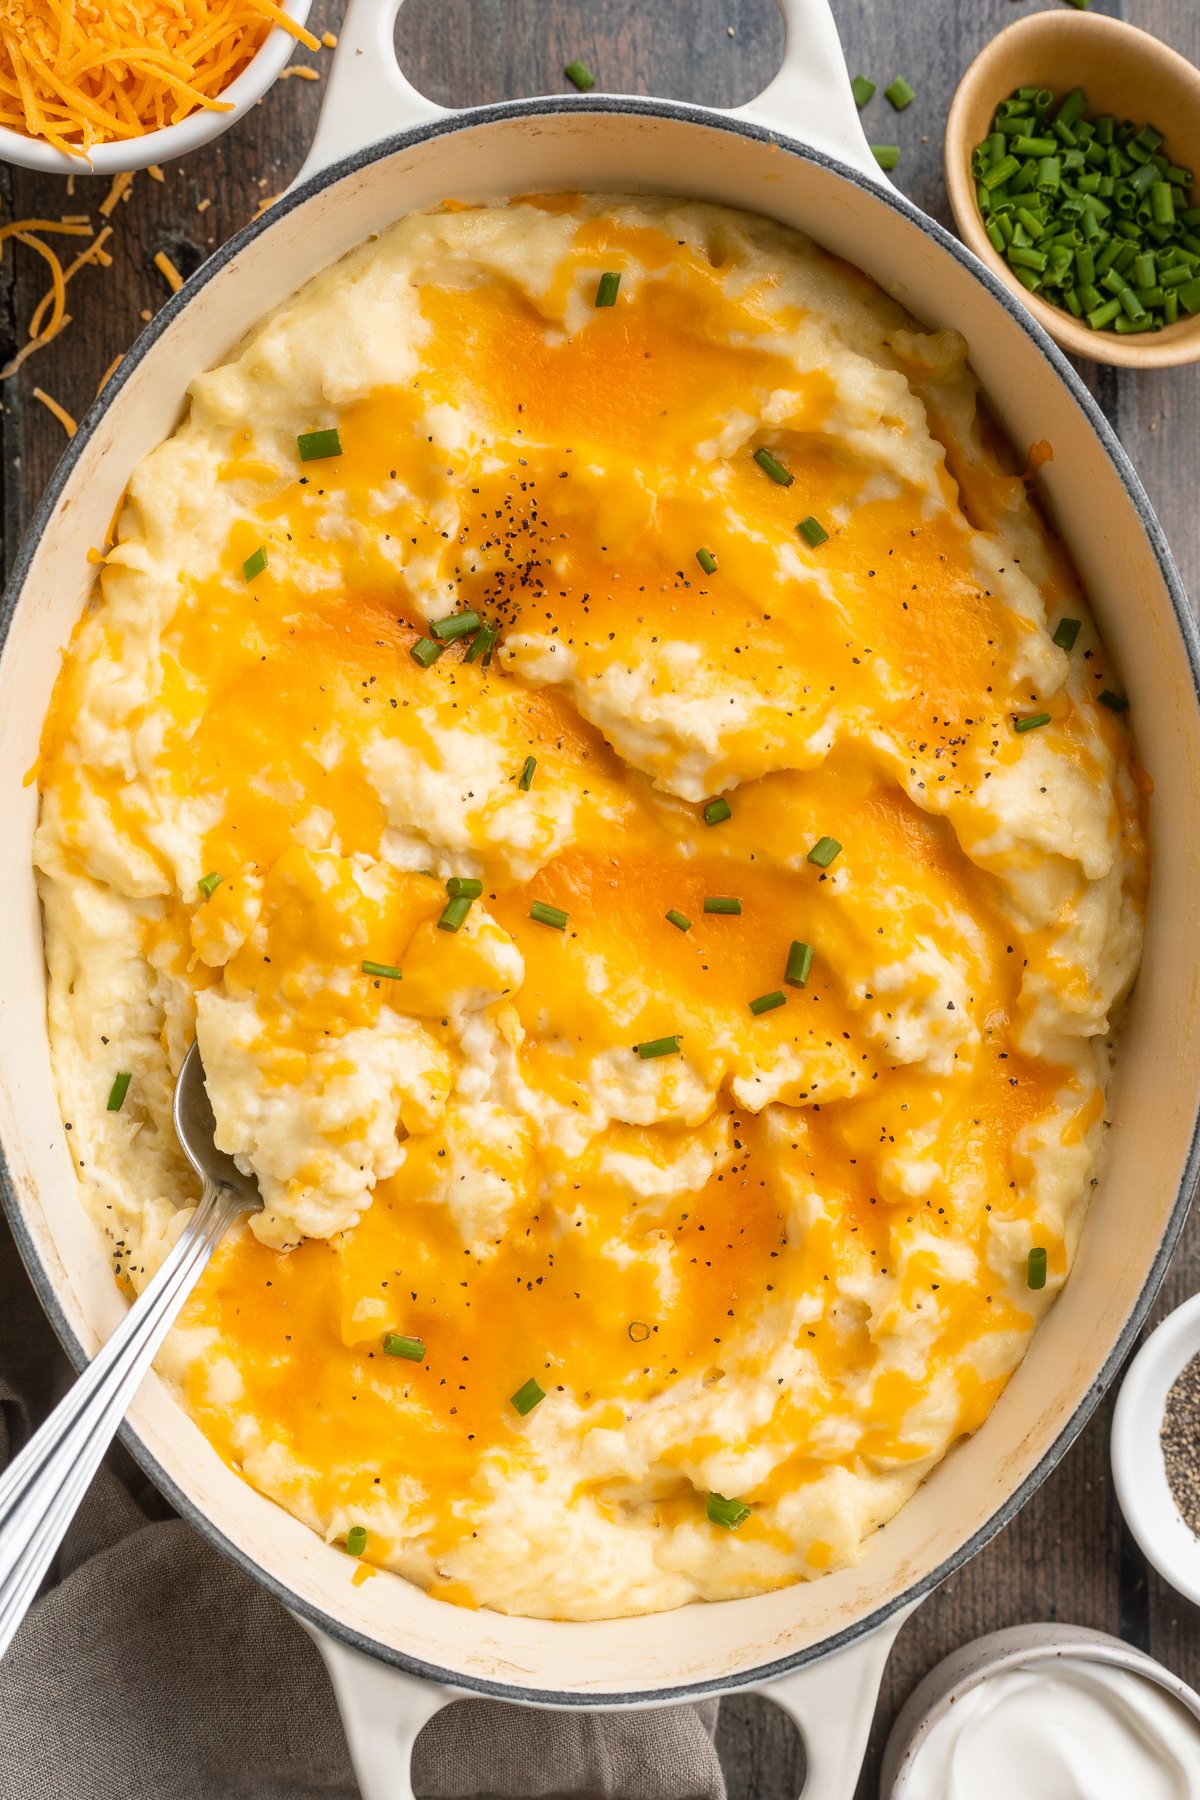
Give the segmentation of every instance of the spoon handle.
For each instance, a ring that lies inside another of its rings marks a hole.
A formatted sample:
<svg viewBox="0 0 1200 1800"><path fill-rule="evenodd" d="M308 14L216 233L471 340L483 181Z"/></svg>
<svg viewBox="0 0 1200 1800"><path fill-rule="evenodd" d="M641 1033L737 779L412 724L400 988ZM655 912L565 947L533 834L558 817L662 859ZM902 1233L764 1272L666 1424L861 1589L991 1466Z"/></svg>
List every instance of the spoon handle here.
<svg viewBox="0 0 1200 1800"><path fill-rule="evenodd" d="M0 1478L0 1658L4 1653L35 1595L72 1518L119 1425L130 1400L181 1307L232 1220L245 1209L245 1199L229 1189L206 1180L198 1207L150 1282L74 1386Z"/></svg>

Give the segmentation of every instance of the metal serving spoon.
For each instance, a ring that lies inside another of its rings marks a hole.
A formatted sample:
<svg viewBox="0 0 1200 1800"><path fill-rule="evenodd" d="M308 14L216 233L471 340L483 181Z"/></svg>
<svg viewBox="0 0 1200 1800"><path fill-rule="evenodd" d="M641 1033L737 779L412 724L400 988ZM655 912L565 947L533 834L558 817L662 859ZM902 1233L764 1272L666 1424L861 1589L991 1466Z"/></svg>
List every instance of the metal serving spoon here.
<svg viewBox="0 0 1200 1800"><path fill-rule="evenodd" d="M197 1209L148 1285L62 1402L0 1478L0 1657L4 1653L35 1595L70 1522L119 1425L128 1404L171 1325L231 1222L241 1214L263 1207L255 1180L241 1173L232 1158L214 1147L215 1122L206 1091L198 1046L193 1044L185 1058L174 1090L173 1123L180 1145L204 1186Z"/></svg>

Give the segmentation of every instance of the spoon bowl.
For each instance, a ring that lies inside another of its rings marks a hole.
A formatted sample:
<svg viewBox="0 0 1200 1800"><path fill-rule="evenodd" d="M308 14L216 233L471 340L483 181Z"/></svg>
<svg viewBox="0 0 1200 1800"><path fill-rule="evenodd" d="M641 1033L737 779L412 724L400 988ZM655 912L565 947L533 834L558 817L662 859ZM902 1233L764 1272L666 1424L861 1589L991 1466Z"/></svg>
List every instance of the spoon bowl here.
<svg viewBox="0 0 1200 1800"><path fill-rule="evenodd" d="M210 1182L242 1198L243 1210L261 1210L262 1200L255 1178L243 1173L232 1156L218 1149L215 1142L216 1124L205 1084L204 1071L198 1043L193 1042L182 1063L173 1094L172 1121L179 1144L191 1166L203 1183Z"/></svg>

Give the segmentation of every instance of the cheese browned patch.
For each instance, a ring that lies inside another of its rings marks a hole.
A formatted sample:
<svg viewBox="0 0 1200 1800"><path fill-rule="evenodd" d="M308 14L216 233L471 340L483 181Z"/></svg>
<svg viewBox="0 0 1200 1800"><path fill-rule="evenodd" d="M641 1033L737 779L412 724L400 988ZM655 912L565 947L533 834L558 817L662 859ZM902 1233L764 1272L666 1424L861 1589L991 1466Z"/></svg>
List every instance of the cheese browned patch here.
<svg viewBox="0 0 1200 1800"><path fill-rule="evenodd" d="M86 1200L135 1286L153 1269L192 1189L169 1127L172 1076L198 1033L222 1143L258 1175L266 1207L221 1250L167 1351L183 1400L235 1468L333 1540L365 1526L368 1557L459 1603L582 1619L756 1592L848 1563L956 1440L982 1423L1069 1269L1103 1132L1111 1021L1139 958L1146 861L1127 719L1097 698L1119 689L1070 564L978 407L960 338L926 333L856 271L767 222L691 203L562 198L412 217L314 281L194 387L186 422L134 472L115 547L66 659L44 735L38 858L46 912L53 1058ZM710 1494L750 1509L732 1530L708 1515ZM483 623L445 640L433 628L466 611ZM133 1075L122 1110L105 1110L116 1071ZM604 272L621 273L615 305L593 304ZM1030 1250L1047 1252L1046 1287L1029 1287ZM528 1411L511 1402L531 1378L545 1396ZM455 878L471 887L445 930Z"/></svg>

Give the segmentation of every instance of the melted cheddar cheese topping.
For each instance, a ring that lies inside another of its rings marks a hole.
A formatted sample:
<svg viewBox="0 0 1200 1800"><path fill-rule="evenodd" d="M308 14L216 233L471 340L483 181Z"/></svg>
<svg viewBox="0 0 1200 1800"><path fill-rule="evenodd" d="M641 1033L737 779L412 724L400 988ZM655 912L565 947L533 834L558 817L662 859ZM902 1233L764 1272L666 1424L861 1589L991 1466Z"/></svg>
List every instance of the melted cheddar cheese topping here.
<svg viewBox="0 0 1200 1800"><path fill-rule="evenodd" d="M411 217L311 283L193 389L189 417L134 473L114 550L64 663L43 738L39 843L55 1066L86 1198L135 1288L153 1271L193 1189L169 1130L171 1081L198 1035L221 1144L257 1176L265 1206L221 1248L166 1353L185 1402L230 1464L333 1541L365 1527L367 1556L459 1604L577 1619L756 1592L847 1563L958 1437L979 1427L1068 1271L1103 1130L1111 1016L1137 969L1145 880L1140 794L1118 691L1069 560L979 406L958 336L924 332L861 274L767 222L695 204L575 196ZM455 878L478 885L457 930L443 917ZM604 272L621 274L615 305L594 304ZM133 1076L118 1112L106 1100L118 1070ZM1046 1252L1045 1287L1030 1286L1031 1251Z"/></svg>

